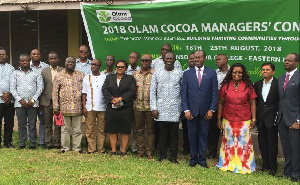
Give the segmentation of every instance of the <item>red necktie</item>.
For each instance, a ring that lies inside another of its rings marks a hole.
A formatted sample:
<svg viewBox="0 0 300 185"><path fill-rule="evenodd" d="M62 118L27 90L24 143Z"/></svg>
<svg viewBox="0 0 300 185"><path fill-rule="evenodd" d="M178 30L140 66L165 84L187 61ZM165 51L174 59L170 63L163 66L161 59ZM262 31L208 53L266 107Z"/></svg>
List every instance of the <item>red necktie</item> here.
<svg viewBox="0 0 300 185"><path fill-rule="evenodd" d="M284 92L289 81L289 77L290 75L291 74L287 73L283 87L283 92Z"/></svg>
<svg viewBox="0 0 300 185"><path fill-rule="evenodd" d="M198 72L198 83L200 87L201 81L201 72L200 74L201 69L199 67Z"/></svg>

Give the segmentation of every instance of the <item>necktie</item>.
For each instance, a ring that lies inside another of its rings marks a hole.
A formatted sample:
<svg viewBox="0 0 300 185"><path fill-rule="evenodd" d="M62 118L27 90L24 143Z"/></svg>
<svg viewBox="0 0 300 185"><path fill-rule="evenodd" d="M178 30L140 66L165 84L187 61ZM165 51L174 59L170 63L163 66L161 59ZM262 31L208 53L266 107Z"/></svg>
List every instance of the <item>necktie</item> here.
<svg viewBox="0 0 300 185"><path fill-rule="evenodd" d="M289 81L289 77L290 75L291 74L287 73L283 87L283 92L284 92Z"/></svg>
<svg viewBox="0 0 300 185"><path fill-rule="evenodd" d="M198 83L200 87L201 81L201 72L200 74L201 69L199 67L198 72Z"/></svg>

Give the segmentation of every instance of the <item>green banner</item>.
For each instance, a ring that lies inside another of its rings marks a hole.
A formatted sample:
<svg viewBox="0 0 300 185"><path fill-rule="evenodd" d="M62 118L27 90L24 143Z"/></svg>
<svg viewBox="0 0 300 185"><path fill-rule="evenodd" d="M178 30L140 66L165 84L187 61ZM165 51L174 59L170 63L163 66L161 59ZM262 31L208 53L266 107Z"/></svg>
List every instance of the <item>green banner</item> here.
<svg viewBox="0 0 300 185"><path fill-rule="evenodd" d="M204 50L207 54L207 59L205 65L212 68L216 68L215 61L216 54L222 53L227 54L229 59L229 64L239 62L245 65L249 74L254 82L261 78L260 69L263 62L271 62L275 64L276 68L276 77L284 73L283 61L286 55L294 52L299 53L299 33L300 29L299 18L299 0L196 0L191 1L146 2L137 4L109 5L102 5L81 3L82 15L89 40L93 58L99 58L102 62L102 69L105 68L105 57L108 55L113 55L118 59L124 59L128 61L129 55L132 51L136 51L142 54L148 53L152 55L153 59L160 56L160 48L164 43L168 43L172 45L172 49L184 69L187 68L187 59L189 54L196 50Z"/></svg>

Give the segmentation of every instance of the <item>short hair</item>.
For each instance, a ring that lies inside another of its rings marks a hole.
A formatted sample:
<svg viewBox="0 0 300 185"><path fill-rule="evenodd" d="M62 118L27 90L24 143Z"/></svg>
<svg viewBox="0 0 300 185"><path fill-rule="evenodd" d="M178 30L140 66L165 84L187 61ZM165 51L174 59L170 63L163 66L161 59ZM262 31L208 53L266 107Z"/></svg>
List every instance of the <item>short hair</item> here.
<svg viewBox="0 0 300 185"><path fill-rule="evenodd" d="M273 71L275 71L275 65L273 63L267 62L268 63L264 63L263 62L262 67L268 65L272 68Z"/></svg>
<svg viewBox="0 0 300 185"><path fill-rule="evenodd" d="M298 62L299 62L299 54L297 53L290 53L293 54L295 57L295 61Z"/></svg>
<svg viewBox="0 0 300 185"><path fill-rule="evenodd" d="M6 49L5 48L0 46L0 50L2 50L6 51Z"/></svg>
<svg viewBox="0 0 300 185"><path fill-rule="evenodd" d="M226 54L222 53L218 54L217 56L223 55L221 56L225 56L225 57L228 62L228 56Z"/></svg>
<svg viewBox="0 0 300 185"><path fill-rule="evenodd" d="M118 63L124 63L125 64L125 68L128 68L128 62L127 64L126 60L122 59L119 59L116 63L116 67Z"/></svg>
<svg viewBox="0 0 300 185"><path fill-rule="evenodd" d="M134 53L137 55L138 59L140 59L140 54L138 52L134 51L129 54Z"/></svg>
<svg viewBox="0 0 300 185"><path fill-rule="evenodd" d="M67 58L66 56L65 62L66 60L66 59L71 58L75 60L76 62L76 59L72 56L68 56Z"/></svg>
<svg viewBox="0 0 300 185"><path fill-rule="evenodd" d="M188 56L189 59L191 55L195 53L196 52L191 52Z"/></svg>
<svg viewBox="0 0 300 185"><path fill-rule="evenodd" d="M200 53L200 51L203 52L204 58L206 58L206 52L203 50L199 50L195 51L195 52L199 51Z"/></svg>
<svg viewBox="0 0 300 185"><path fill-rule="evenodd" d="M96 58L92 60L100 61L99 62L101 66L101 60Z"/></svg>
<svg viewBox="0 0 300 185"><path fill-rule="evenodd" d="M27 54L20 54L19 59L20 61L22 57L28 57L30 60L30 56Z"/></svg>
<svg viewBox="0 0 300 185"><path fill-rule="evenodd" d="M52 54L56 54L58 57L58 53L55 51L51 51L51 53L50 51L48 55Z"/></svg>
<svg viewBox="0 0 300 185"><path fill-rule="evenodd" d="M115 62L115 57L112 55L107 55L105 59L106 60L108 56L111 56Z"/></svg>

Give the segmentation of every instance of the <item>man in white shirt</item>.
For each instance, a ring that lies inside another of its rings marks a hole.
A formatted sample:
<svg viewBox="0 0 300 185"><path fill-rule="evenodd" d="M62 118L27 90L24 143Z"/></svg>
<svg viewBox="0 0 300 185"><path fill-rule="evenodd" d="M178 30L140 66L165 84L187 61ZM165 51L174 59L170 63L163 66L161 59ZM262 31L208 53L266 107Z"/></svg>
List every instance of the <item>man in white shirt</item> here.
<svg viewBox="0 0 300 185"><path fill-rule="evenodd" d="M88 143L88 155L97 151L101 153L105 152L104 146L105 136L104 130L105 124L105 117L106 105L103 98L102 89L103 84L106 78L106 74L100 74L101 62L98 58L91 61L91 68L92 74L86 75L83 80L82 99L83 113L86 117L86 136ZM97 147L95 146L97 142Z"/></svg>

